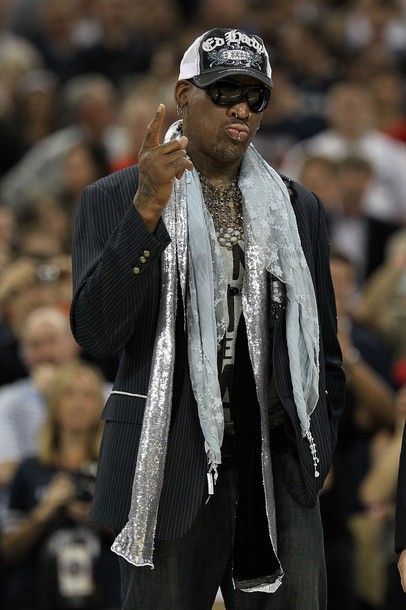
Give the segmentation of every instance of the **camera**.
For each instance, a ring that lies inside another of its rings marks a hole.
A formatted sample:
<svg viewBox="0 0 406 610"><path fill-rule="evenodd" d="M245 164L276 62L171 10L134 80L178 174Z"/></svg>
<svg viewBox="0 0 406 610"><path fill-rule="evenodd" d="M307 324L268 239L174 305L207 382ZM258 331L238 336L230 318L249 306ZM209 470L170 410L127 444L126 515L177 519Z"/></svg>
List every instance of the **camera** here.
<svg viewBox="0 0 406 610"><path fill-rule="evenodd" d="M97 469L97 464L94 462L88 462L81 468L75 476L75 499L81 502L91 502L93 498L94 489Z"/></svg>

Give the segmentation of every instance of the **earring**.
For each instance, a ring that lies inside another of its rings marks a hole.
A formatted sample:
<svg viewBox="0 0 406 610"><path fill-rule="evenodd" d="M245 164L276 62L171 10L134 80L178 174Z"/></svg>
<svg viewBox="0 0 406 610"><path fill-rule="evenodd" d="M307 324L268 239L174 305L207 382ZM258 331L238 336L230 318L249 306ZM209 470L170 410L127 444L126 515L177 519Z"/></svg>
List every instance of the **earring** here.
<svg viewBox="0 0 406 610"><path fill-rule="evenodd" d="M177 104L176 111L177 109L177 114L180 118L183 114L183 108L185 107L179 104Z"/></svg>

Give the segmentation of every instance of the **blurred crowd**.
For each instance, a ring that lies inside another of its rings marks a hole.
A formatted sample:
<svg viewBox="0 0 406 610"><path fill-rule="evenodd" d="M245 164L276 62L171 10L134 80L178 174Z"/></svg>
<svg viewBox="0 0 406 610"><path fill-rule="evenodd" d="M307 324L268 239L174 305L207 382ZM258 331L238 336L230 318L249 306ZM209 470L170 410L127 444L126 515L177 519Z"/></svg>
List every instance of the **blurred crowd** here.
<svg viewBox="0 0 406 610"><path fill-rule="evenodd" d="M113 609L119 607L119 577L115 558L109 550L113 534L93 527L86 519L96 469L103 402L116 372L116 359L98 360L79 350L72 337L68 318L71 296L70 246L74 212L82 189L103 175L135 163L146 127L160 101L166 105L165 126L176 120L173 90L182 53L197 35L214 26L235 26L263 37L270 52L275 87L256 139L258 151L279 171L301 182L321 198L327 210L332 249L331 266L337 302L339 338L348 379L347 406L341 425L337 450L321 499L329 584L329 610L395 610L406 607L406 596L401 593L393 548L394 501L401 439L406 408L406 0L62 0L0 0L0 401L0 599L7 610Z"/></svg>

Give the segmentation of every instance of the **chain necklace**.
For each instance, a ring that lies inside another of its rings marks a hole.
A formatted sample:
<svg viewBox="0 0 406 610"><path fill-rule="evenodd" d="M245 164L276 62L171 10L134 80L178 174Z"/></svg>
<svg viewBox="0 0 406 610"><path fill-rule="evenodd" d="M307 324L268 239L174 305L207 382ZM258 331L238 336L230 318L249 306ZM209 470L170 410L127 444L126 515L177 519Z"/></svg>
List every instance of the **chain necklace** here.
<svg viewBox="0 0 406 610"><path fill-rule="evenodd" d="M199 173L203 197L207 208L212 217L214 225L220 245L230 249L239 241L243 240L243 217L242 194L238 186L238 178L236 177L230 185L222 189L213 186L203 175Z"/></svg>

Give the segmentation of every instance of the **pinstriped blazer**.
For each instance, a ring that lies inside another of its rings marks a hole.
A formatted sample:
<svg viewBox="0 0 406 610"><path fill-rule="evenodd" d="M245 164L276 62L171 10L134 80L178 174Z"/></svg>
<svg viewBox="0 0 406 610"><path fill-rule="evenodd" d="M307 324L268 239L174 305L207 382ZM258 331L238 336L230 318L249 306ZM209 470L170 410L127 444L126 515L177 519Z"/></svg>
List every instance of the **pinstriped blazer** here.
<svg viewBox="0 0 406 610"><path fill-rule="evenodd" d="M75 338L84 349L99 357L120 353L120 363L116 379L102 416L105 422L94 498L90 517L93 521L120 530L126 522L130 505L131 491L151 366L160 296L160 256L171 240L161 219L153 235L148 231L132 202L138 183L137 168L131 167L112 174L84 189L76 214L72 254L74 290L71 312L71 324ZM344 376L341 366L341 355L336 336L336 314L329 268L329 249L324 210L315 196L296 183L289 181L291 196L303 248L315 286L320 322L320 399L312 418L311 429L318 453L320 477L315 478L313 461L308 442L301 437L290 378L284 316L280 318L273 330L273 376L279 397L291 422L301 474L300 479L289 483L289 492L303 505L312 507L329 468L336 441L337 425L343 404ZM206 461L203 439L189 377L183 321L182 300L178 299L176 326L176 349L171 423L164 479L158 517L157 538L173 539L182 536L190 527L207 495ZM238 334L246 338L237 342L236 361L242 373L236 376L234 396L244 396L244 405L254 409L258 408L243 319Z"/></svg>

